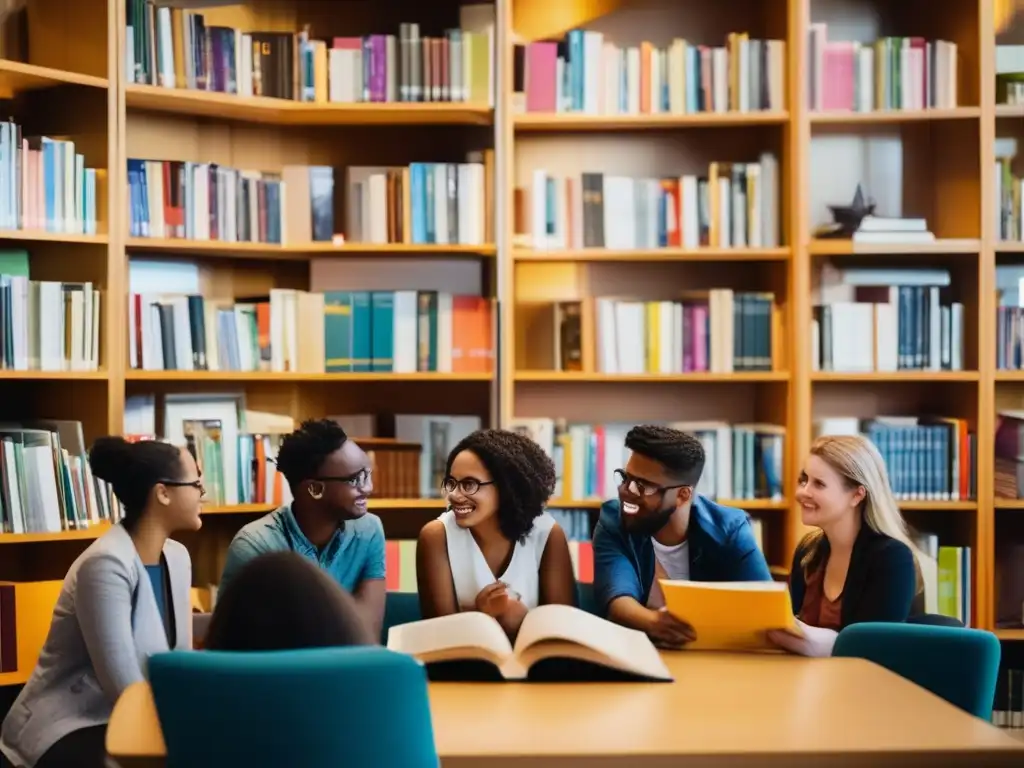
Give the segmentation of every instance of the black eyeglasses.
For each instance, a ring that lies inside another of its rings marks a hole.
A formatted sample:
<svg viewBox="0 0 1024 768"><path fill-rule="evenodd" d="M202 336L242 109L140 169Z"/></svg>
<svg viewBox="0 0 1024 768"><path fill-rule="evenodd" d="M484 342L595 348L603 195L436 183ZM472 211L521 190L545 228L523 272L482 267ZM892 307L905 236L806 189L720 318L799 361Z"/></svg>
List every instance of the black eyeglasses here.
<svg viewBox="0 0 1024 768"><path fill-rule="evenodd" d="M465 478L458 480L449 476L442 481L441 487L444 492L449 493L453 493L457 488L464 496L472 496L476 494L481 487L494 484L494 481L481 481L471 477Z"/></svg>
<svg viewBox="0 0 1024 768"><path fill-rule="evenodd" d="M200 494L205 495L205 487L201 479L192 481L160 480L159 483L169 487L189 487L194 488L200 491Z"/></svg>
<svg viewBox="0 0 1024 768"><path fill-rule="evenodd" d="M664 486L658 485L642 479L631 476L622 469L616 469L614 472L620 488L632 485L638 495L647 497L666 492L666 491L689 486L687 484Z"/></svg>
<svg viewBox="0 0 1024 768"><path fill-rule="evenodd" d="M351 475L342 477L330 476L312 477L313 481L324 483L331 482L336 482L345 484L355 488L361 488L367 486L372 477L372 470L364 468L358 472Z"/></svg>

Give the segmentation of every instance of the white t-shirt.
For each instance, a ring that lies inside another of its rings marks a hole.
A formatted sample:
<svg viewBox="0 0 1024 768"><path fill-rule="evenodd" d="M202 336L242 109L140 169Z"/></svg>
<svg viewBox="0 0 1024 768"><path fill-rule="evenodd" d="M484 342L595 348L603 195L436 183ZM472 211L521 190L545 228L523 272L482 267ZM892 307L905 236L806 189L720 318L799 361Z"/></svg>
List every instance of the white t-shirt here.
<svg viewBox="0 0 1024 768"><path fill-rule="evenodd" d="M449 509L439 516L445 527L449 561L460 610L474 610L476 597L483 588L497 580L469 529L458 527L454 513ZM511 559L505 572L496 577L515 591L527 609L533 609L539 605L539 570L547 539L555 522L551 515L544 513L534 520L533 527L524 542L517 542Z"/></svg>
<svg viewBox="0 0 1024 768"><path fill-rule="evenodd" d="M670 546L664 545L652 538L652 543L656 559L654 580L648 598L647 607L654 609L659 609L665 606L664 596L659 583L659 579L680 580L689 580L690 566L689 562L688 541L684 540L681 544Z"/></svg>

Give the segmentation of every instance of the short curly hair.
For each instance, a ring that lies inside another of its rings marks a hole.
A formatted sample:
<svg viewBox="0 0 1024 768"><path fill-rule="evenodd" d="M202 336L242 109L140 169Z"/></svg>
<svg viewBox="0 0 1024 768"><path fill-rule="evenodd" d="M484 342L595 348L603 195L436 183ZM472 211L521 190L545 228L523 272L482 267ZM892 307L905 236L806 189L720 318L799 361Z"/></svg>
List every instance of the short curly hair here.
<svg viewBox="0 0 1024 768"><path fill-rule="evenodd" d="M304 481L314 478L327 457L342 447L348 440L347 434L337 422L329 419L304 421L297 430L285 436L281 442L276 461L277 468L284 476L293 491Z"/></svg>
<svg viewBox="0 0 1024 768"><path fill-rule="evenodd" d="M685 432L661 425L648 424L635 426L626 434L625 447L631 451L660 463L675 481L686 485L695 486L701 477L705 462L705 451L699 439Z"/></svg>
<svg viewBox="0 0 1024 768"><path fill-rule="evenodd" d="M445 472L449 476L456 455L468 450L477 456L489 472L498 493L499 504L498 513L499 528L507 539L514 542L522 542L533 528L534 520L544 512L546 503L554 491L556 480L555 466L551 459L538 444L525 435L512 431L488 429L473 432L456 445L448 456Z"/></svg>

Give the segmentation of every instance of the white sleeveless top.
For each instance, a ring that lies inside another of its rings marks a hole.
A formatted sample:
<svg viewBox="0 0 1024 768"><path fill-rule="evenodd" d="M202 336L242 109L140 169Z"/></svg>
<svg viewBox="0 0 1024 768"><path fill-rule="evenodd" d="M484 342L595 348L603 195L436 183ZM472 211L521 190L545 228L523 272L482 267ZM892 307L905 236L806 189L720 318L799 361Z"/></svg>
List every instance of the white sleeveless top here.
<svg viewBox="0 0 1024 768"><path fill-rule="evenodd" d="M476 597L483 588L496 580L470 530L458 526L454 513L449 509L439 516L445 527L449 561L458 603L461 610L475 610ZM539 601L539 568L548 537L555 521L551 515L544 513L534 520L533 527L524 542L516 542L508 568L497 578L516 592L527 609L537 608Z"/></svg>

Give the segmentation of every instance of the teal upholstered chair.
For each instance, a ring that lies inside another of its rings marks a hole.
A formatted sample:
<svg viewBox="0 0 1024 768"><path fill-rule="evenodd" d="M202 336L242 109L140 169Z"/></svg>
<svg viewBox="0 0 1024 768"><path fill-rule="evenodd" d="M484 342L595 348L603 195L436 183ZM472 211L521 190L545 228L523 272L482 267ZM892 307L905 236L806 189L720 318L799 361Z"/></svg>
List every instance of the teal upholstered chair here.
<svg viewBox="0 0 1024 768"><path fill-rule="evenodd" d="M389 591L386 596L386 602L385 613L381 636L381 645L387 645L388 632L391 627L420 620L421 616L418 593Z"/></svg>
<svg viewBox="0 0 1024 768"><path fill-rule="evenodd" d="M990 721L1001 654L1000 642L992 633L986 631L938 625L890 623L861 623L849 626L839 633L833 651L833 657L853 657L866 659L880 665L930 691L965 711L985 720Z"/></svg>
<svg viewBox="0 0 1024 768"><path fill-rule="evenodd" d="M149 676L166 745L168 768L220 768L224 766L330 768L437 768L439 761L435 750L424 666L411 657L376 646L260 652L173 652L156 655L149 660Z"/></svg>
<svg viewBox="0 0 1024 768"><path fill-rule="evenodd" d="M577 593L578 607L583 610L595 615L599 615L598 608L594 594L593 584L589 583L577 582Z"/></svg>

